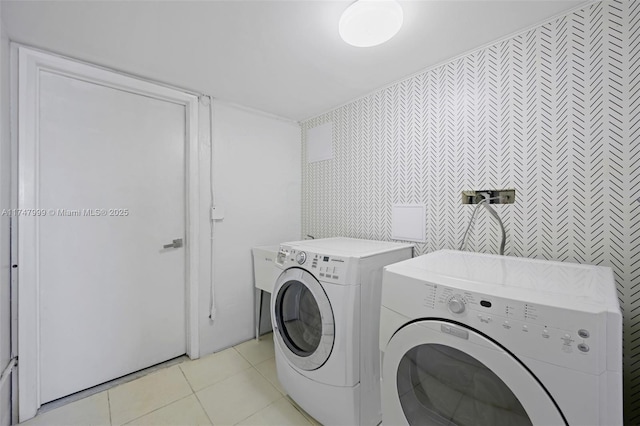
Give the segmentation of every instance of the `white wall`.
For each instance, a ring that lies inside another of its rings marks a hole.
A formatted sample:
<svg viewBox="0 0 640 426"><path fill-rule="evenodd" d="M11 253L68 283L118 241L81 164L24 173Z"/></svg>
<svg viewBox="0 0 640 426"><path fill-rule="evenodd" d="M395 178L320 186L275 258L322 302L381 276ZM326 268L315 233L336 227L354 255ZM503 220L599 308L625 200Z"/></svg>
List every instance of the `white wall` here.
<svg viewBox="0 0 640 426"><path fill-rule="evenodd" d="M0 15L0 210L10 208L10 186L11 160L9 96L9 42ZM11 327L10 306L10 290L9 217L0 215L0 372L5 368L11 357L11 348L10 331ZM5 381L4 385L0 390L0 425L10 425L11 418L10 401L11 379Z"/></svg>
<svg viewBox="0 0 640 426"><path fill-rule="evenodd" d="M210 256L208 217L209 195L208 130L201 133L201 199L203 214L201 224L202 239L201 243L200 330L201 355L217 351L253 337L254 299L251 247L300 239L301 219L301 164L300 127L296 123L283 121L214 100L214 182L216 205L224 208L225 218L215 223L214 246L214 279L217 315L215 321L209 321L209 262ZM203 123L208 119L200 115Z"/></svg>

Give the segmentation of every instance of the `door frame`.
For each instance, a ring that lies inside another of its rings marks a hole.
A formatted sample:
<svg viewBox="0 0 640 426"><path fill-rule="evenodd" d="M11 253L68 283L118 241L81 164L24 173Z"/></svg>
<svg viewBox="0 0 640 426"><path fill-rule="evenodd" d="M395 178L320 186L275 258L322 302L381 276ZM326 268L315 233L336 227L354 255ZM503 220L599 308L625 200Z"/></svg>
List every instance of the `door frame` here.
<svg viewBox="0 0 640 426"><path fill-rule="evenodd" d="M39 73L45 71L116 89L185 106L185 237L186 345L187 355L192 359L199 358L198 307L199 212L199 164L198 117L199 101L198 96L102 68L13 43L12 47L12 59L17 62L17 137L15 141L17 149L17 195L17 209L38 209L39 195L38 180L39 160ZM35 216L19 216L17 221L18 299L18 404L20 422L33 417L40 406L40 369L39 254L37 249L39 240L39 226ZM33 267L26 268L21 265L30 263Z"/></svg>

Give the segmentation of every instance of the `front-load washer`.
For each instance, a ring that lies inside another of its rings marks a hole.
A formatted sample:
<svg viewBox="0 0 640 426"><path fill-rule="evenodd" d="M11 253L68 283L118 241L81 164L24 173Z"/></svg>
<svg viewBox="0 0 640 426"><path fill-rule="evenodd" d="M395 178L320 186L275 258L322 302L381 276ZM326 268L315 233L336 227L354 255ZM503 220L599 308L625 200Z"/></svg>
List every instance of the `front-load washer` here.
<svg viewBox="0 0 640 426"><path fill-rule="evenodd" d="M622 319L611 268L445 250L432 253L386 267L383 276L380 347L383 352L382 383L383 425L441 425L622 425Z"/></svg>
<svg viewBox="0 0 640 426"><path fill-rule="evenodd" d="M375 425L381 421L380 392L380 352L378 346L382 267L412 257L413 246L408 244L363 240L348 238L329 238L282 243L275 263L282 271L275 285L271 302L271 307L277 374L282 386L293 400L317 420L326 425Z"/></svg>

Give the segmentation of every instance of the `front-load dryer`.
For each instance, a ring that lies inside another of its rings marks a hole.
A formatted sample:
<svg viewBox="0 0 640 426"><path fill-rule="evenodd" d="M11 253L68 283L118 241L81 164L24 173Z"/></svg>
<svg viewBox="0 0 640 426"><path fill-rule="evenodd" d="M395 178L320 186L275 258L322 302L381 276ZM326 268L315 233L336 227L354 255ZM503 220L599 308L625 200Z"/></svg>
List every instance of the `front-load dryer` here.
<svg viewBox="0 0 640 426"><path fill-rule="evenodd" d="M386 267L383 276L380 347L383 352L382 383L383 425L441 425L622 425L622 320L611 268L445 250L425 255Z"/></svg>
<svg viewBox="0 0 640 426"><path fill-rule="evenodd" d="M275 264L282 271L276 282L271 301L271 310L278 379L290 397L323 425L377 425L381 419L380 392L380 352L378 346L382 268L386 265L411 258L413 245L406 244L343 238L330 238L282 243Z"/></svg>

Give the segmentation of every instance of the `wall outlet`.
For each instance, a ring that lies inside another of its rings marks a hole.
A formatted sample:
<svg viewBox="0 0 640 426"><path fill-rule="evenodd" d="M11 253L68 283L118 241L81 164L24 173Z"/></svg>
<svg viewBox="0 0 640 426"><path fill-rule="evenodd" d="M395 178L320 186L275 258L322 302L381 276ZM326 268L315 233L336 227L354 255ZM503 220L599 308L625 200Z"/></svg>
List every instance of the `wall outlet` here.
<svg viewBox="0 0 640 426"><path fill-rule="evenodd" d="M513 204L515 201L515 189L503 189L501 190L484 190L462 191L462 204L477 204L482 201L482 199L488 196L489 200L489 204Z"/></svg>
<svg viewBox="0 0 640 426"><path fill-rule="evenodd" d="M218 221L223 220L225 215L224 208L220 207L212 207L210 212L211 220L216 221Z"/></svg>

